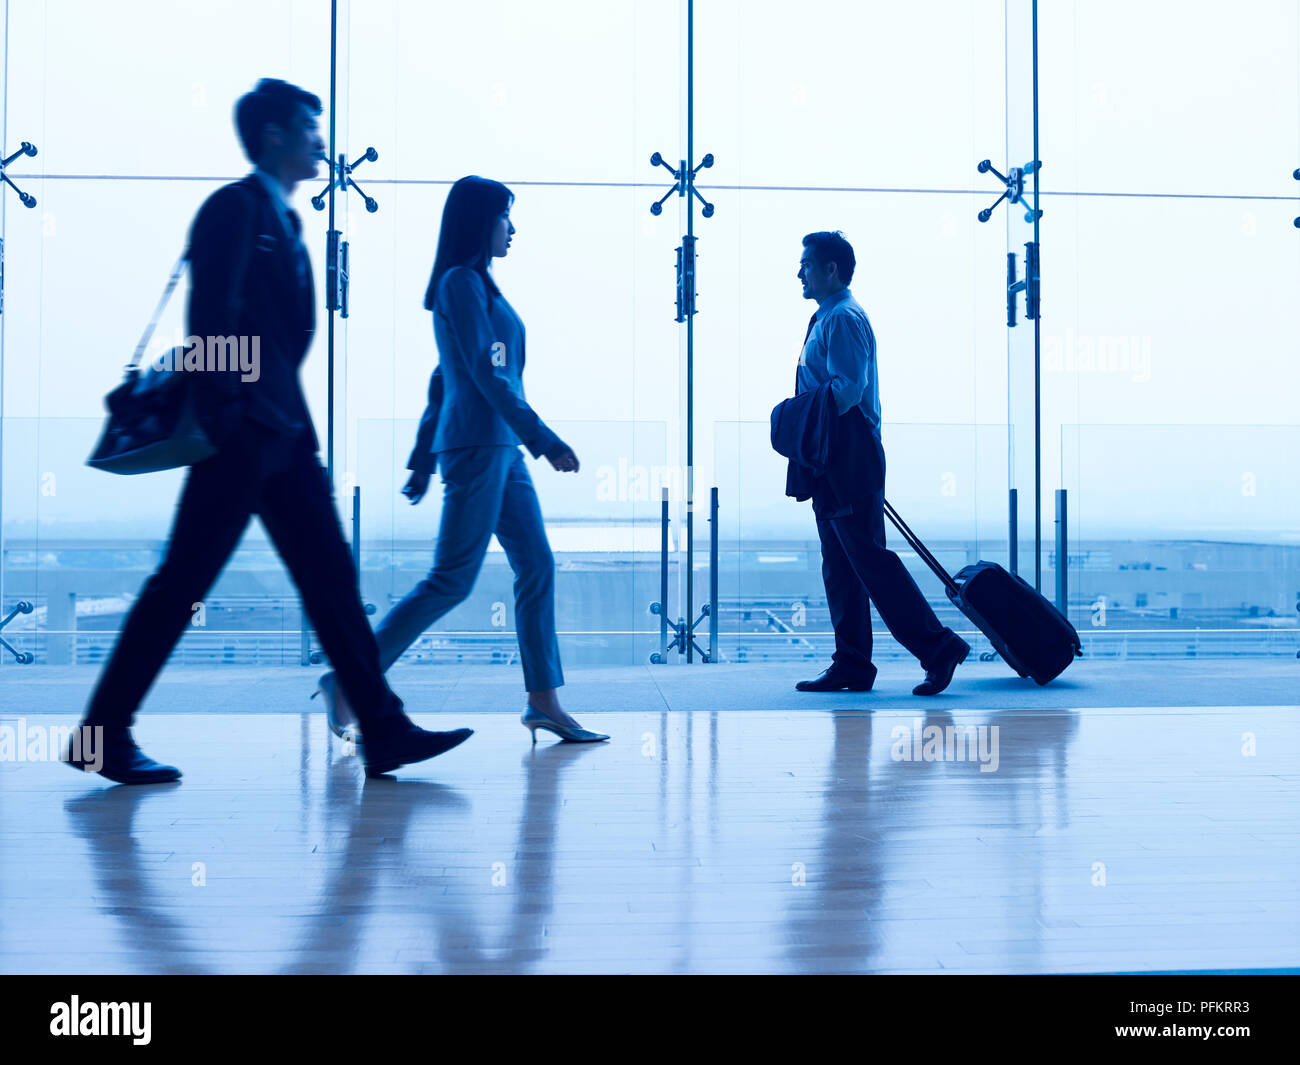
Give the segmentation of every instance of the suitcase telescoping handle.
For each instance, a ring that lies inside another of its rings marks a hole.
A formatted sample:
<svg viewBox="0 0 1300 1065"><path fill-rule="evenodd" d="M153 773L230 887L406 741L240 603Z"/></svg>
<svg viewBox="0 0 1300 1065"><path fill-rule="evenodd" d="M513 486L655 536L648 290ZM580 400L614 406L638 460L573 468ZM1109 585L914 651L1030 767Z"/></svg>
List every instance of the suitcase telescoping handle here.
<svg viewBox="0 0 1300 1065"><path fill-rule="evenodd" d="M899 515L889 502L884 500L884 510L886 514L910 546L922 560L943 583L950 596L956 597L961 590L955 581Z"/></svg>

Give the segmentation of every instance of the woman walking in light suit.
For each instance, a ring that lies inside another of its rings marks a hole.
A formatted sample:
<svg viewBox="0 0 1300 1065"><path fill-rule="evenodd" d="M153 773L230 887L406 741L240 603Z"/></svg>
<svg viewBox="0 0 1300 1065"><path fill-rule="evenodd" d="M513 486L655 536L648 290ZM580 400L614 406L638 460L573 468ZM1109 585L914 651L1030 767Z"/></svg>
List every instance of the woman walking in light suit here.
<svg viewBox="0 0 1300 1065"><path fill-rule="evenodd" d="M554 617L554 563L535 491L519 444L560 472L577 472L580 463L573 450L543 423L525 399L522 383L525 342L524 326L491 277L491 260L506 256L515 230L509 216L514 194L498 182L470 175L452 185L444 209L435 260L423 306L432 312L439 360L430 383L429 398L408 467L413 472L402 492L415 504L424 496L436 463L444 481L444 503L431 572L388 613L375 632L384 671L431 625L468 597L495 533L515 575L516 626L528 703L521 722L534 733L541 727L572 743L606 740L608 736L584 729L561 707L557 693L563 681ZM352 715L331 672L320 678L332 729L341 737L350 728Z"/></svg>

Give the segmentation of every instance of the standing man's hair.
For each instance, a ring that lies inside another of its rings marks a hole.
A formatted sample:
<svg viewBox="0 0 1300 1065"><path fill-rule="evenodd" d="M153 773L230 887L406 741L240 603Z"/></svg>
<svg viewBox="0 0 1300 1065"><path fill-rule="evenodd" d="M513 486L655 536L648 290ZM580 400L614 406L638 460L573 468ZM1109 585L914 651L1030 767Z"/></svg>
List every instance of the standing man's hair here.
<svg viewBox="0 0 1300 1065"><path fill-rule="evenodd" d="M318 116L322 111L321 99L313 93L279 79L262 78L253 90L240 98L235 106L235 123L244 152L250 161L257 165L262 151L262 134L266 125L273 124L287 130L301 105L306 105Z"/></svg>
<svg viewBox="0 0 1300 1065"><path fill-rule="evenodd" d="M487 270L490 237L498 219L513 203L514 195L503 183L473 175L457 180L451 188L444 206L434 262L424 301L424 308L433 309L440 280L447 272L457 266L468 266L478 271L483 278L489 294L499 292Z"/></svg>
<svg viewBox="0 0 1300 1065"><path fill-rule="evenodd" d="M807 235L802 239L803 246L811 250L818 264L824 268L832 262L836 264L839 279L846 285L850 283L855 269L856 261L852 247L840 231L819 231Z"/></svg>

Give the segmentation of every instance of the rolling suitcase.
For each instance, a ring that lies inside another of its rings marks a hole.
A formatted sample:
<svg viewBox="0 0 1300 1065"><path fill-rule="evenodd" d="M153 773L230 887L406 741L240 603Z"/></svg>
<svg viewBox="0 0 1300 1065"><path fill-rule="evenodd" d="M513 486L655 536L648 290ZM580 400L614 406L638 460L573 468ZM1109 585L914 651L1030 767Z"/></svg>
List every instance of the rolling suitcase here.
<svg viewBox="0 0 1300 1065"><path fill-rule="evenodd" d="M886 501L884 505L885 512L909 545L942 582L949 598L957 608L985 634L1004 661L1022 677L1031 677L1040 685L1045 685L1060 674L1082 651L1079 635L1066 617L1047 599L1021 578L1011 574L995 563L980 561L951 576Z"/></svg>

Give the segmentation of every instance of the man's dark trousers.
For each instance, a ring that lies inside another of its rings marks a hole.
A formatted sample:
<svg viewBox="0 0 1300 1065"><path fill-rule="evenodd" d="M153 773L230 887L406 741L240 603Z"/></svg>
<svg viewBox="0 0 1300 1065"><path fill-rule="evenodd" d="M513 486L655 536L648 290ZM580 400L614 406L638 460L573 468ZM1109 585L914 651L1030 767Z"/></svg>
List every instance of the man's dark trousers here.
<svg viewBox="0 0 1300 1065"><path fill-rule="evenodd" d="M166 557L160 568L147 581L126 622L89 705L86 725L129 726L136 710L239 541L253 514L259 516L300 592L304 607L364 731L368 725L401 713L401 702L388 687L379 666L378 647L360 601L357 575L333 503L327 477L317 457L310 428L292 437L244 418L214 456L192 467L181 495Z"/></svg>
<svg viewBox="0 0 1300 1065"><path fill-rule="evenodd" d="M870 604L873 600L890 632L927 670L942 661L956 635L941 624L899 557L886 548L882 488L853 503L852 513L840 517L818 518L817 525L822 547L824 583L836 642L834 666L873 679L877 672L871 660L873 642Z"/></svg>

